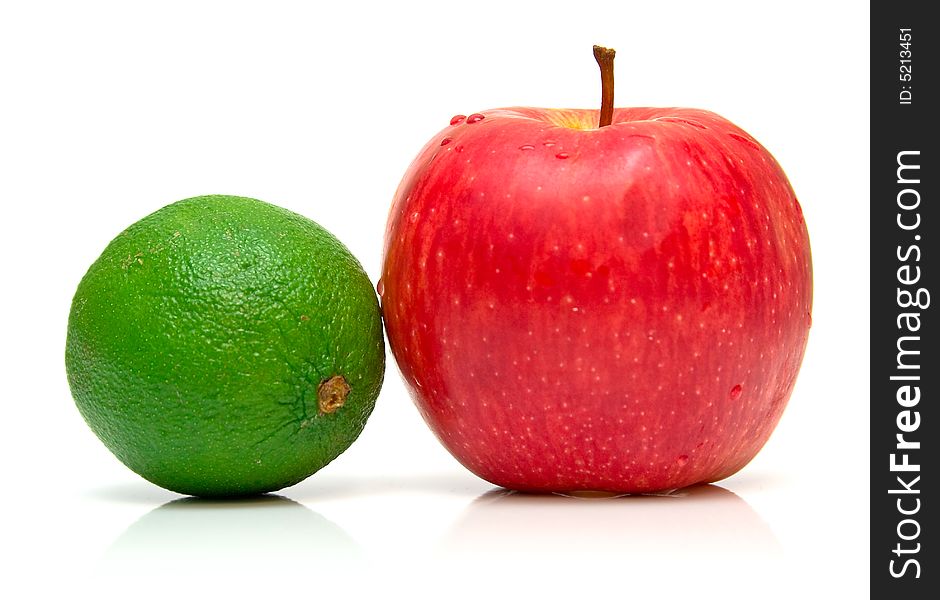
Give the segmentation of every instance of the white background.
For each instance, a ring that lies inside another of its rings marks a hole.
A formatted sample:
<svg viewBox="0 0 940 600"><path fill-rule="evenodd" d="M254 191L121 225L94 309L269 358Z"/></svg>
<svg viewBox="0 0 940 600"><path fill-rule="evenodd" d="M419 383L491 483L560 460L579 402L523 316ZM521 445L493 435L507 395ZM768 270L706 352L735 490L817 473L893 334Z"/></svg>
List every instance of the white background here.
<svg viewBox="0 0 940 600"><path fill-rule="evenodd" d="M2 596L27 598L44 592L129 597L215 593L230 595L473 597L511 593L626 597L638 593L724 598L792 596L856 598L867 596L869 576L869 301L869 19L867 2L490 2L455 3L173 2L3 2L0 7L0 201L2 205L0 321L2 428ZM813 244L816 296L810 343L795 393L770 443L749 466L714 489L673 498L582 499L504 497L456 463L429 433L407 395L392 360L376 410L360 440L333 464L275 499L226 505L185 501L142 480L118 463L86 427L71 400L62 363L70 295L86 269L113 236L135 220L175 200L210 193L242 194L282 205L316 220L343 240L377 280L385 218L395 188L417 150L454 115L502 106L595 107L600 102L593 43L617 48L617 105L678 105L712 109L741 125L775 154L800 197Z"/></svg>

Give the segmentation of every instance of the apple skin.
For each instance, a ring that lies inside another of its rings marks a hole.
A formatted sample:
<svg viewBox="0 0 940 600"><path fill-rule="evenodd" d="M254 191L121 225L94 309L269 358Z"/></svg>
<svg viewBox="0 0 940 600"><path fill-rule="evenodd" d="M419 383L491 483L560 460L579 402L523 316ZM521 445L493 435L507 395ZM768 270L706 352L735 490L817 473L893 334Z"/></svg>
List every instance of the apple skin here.
<svg viewBox="0 0 940 600"><path fill-rule="evenodd" d="M691 108L616 108L611 125L596 129L598 111L509 108L458 118L426 145L404 176L388 217L380 295L390 346L417 407L442 444L469 470L498 486L530 492L589 490L640 494L724 479L745 466L765 444L788 402L803 357L811 321L812 273L809 239L800 207L786 176L771 154L740 128L714 113Z"/></svg>

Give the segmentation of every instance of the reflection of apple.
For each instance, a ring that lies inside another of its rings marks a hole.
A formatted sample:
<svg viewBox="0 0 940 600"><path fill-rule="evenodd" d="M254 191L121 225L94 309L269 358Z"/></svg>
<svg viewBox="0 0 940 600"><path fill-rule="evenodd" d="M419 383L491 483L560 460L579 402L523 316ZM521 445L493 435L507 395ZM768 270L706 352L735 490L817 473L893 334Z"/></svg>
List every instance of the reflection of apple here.
<svg viewBox="0 0 940 600"><path fill-rule="evenodd" d="M770 527L746 501L728 490L712 485L692 487L667 496L632 496L609 498L577 498L499 490L489 492L471 502L433 550L440 559L437 575L442 581L459 580L468 563L475 566L474 573L485 573L489 581L500 582L501 593L524 592L534 581L551 584L556 598L570 595L606 597L628 583L631 593L655 592L657 597L744 598L761 588L760 598L782 598L759 586L779 579L784 565L782 548Z"/></svg>
<svg viewBox="0 0 940 600"><path fill-rule="evenodd" d="M504 487L535 491L591 489L636 492L677 488L726 478L751 460L770 436L791 394L807 341L812 291L809 240L798 202L779 164L750 135L718 115L703 110L639 108L613 110L609 125L599 126L598 110L496 109L456 119L421 151L398 189L388 223L381 291L390 345L422 415L449 451L475 474ZM609 70L605 106L611 98Z"/></svg>
<svg viewBox="0 0 940 600"><path fill-rule="evenodd" d="M682 552L700 558L709 554L721 562L737 555L763 560L779 557L782 553L779 543L768 525L748 503L729 490L713 485L701 485L663 496L588 497L567 497L559 495L528 494L505 490L494 490L479 497L468 506L444 539L439 549L442 553L454 555L491 555L495 553L531 556L569 556L576 553L583 561L593 554L613 556L619 560L646 555L657 561L681 548ZM503 540L498 549L492 546L493 535Z"/></svg>

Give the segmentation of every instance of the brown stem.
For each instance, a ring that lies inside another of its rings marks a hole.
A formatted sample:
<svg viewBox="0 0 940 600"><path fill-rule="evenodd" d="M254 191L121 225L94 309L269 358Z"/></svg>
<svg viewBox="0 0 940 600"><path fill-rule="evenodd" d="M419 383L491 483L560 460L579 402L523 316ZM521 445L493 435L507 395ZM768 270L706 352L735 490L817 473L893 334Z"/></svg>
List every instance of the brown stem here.
<svg viewBox="0 0 940 600"><path fill-rule="evenodd" d="M351 389L344 377L339 374L321 382L317 391L319 413L324 414L330 414L335 412L343 406L348 395Z"/></svg>
<svg viewBox="0 0 940 600"><path fill-rule="evenodd" d="M601 74L602 91L601 108L598 127L603 127L611 124L613 115L614 97L614 74L613 63L615 55L615 50L596 45L594 45L593 50L594 56L599 66Z"/></svg>

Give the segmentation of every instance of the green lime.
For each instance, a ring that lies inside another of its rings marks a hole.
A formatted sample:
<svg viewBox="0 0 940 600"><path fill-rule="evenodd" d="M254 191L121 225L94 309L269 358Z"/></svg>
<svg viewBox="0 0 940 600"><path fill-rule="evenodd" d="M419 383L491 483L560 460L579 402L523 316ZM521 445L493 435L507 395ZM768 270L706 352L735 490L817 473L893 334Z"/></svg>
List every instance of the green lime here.
<svg viewBox="0 0 940 600"><path fill-rule="evenodd" d="M81 280L71 305L66 346L66 369L75 403L91 429L126 466L155 484L180 493L202 496L232 496L270 492L302 481L345 451L360 434L382 385L385 363L382 325L375 291L359 263L335 237L308 218L257 200L230 196L204 196L173 203L133 224L112 241Z"/></svg>

